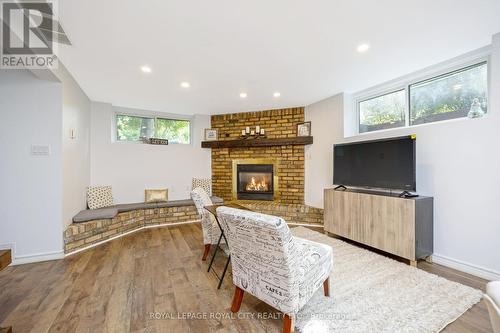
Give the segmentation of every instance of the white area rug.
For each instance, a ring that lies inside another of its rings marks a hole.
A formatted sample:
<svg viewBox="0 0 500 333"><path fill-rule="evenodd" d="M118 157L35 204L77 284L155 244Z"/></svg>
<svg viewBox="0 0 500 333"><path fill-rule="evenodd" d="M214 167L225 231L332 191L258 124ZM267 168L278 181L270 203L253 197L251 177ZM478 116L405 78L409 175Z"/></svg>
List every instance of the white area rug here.
<svg viewBox="0 0 500 333"><path fill-rule="evenodd" d="M318 291L298 315L294 326L303 333L340 332L438 332L459 317L472 306L481 300L482 292L464 285L450 281L435 275L396 261L306 228L298 227L291 229L293 235L332 246L333 250L333 269L330 279L330 298L324 297L322 289Z"/></svg>

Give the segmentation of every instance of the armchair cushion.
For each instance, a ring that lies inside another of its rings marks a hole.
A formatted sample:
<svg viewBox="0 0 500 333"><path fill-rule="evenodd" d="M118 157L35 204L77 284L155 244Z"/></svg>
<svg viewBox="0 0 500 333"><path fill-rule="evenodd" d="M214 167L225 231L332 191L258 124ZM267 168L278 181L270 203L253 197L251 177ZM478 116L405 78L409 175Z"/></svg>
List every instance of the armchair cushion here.
<svg viewBox="0 0 500 333"><path fill-rule="evenodd" d="M323 282L329 277L332 267L332 248L327 245L311 241L297 237L293 237L293 240L297 245L298 258L297 263L297 273L299 284L298 290L299 292L299 308L302 308L309 300L318 289L322 287Z"/></svg>
<svg viewBox="0 0 500 333"><path fill-rule="evenodd" d="M500 281L493 281L488 283L486 288L486 292L490 298L494 301L497 306L500 307Z"/></svg>
<svg viewBox="0 0 500 333"><path fill-rule="evenodd" d="M492 326L495 333L500 333L500 281L492 281L487 284L486 289L486 295L484 295L488 309Z"/></svg>

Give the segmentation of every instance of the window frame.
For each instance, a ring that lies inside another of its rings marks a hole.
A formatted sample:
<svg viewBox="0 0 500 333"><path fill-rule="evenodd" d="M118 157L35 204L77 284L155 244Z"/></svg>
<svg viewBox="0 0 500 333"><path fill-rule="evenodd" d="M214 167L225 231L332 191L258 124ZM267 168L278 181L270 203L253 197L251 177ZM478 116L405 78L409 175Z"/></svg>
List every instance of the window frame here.
<svg viewBox="0 0 500 333"><path fill-rule="evenodd" d="M408 86L408 106L409 126L416 126L426 124L465 118L467 117L460 117L427 122L420 124L411 125L411 87L417 85L427 82L433 82L440 79L452 76L452 75L465 72L471 69L486 65L487 77L487 92L486 90L487 98L487 106L488 106L486 114L490 111L489 104L489 93L490 89L489 78L490 69L489 63L487 60L475 62L469 65L460 66L459 68L445 72L445 73L433 76L426 79L415 82L410 83Z"/></svg>
<svg viewBox="0 0 500 333"><path fill-rule="evenodd" d="M491 96L491 52L489 47L488 47L459 58L445 62L411 74L406 76L365 90L358 93L353 96L354 108L356 114L355 135L366 135L372 133L378 133L382 131L390 131L423 126L440 123L468 119L467 117L462 117L412 125L410 123L411 111L410 86L426 81L430 81L463 70L484 64L487 66L487 112L484 117L487 117L491 110L490 104ZM405 125L397 127L364 132L360 132L361 119L360 108L360 103L375 98L400 91L405 90Z"/></svg>
<svg viewBox="0 0 500 333"><path fill-rule="evenodd" d="M356 99L357 117L357 133L360 134L371 133L381 131L397 129L402 128L408 126L407 112L409 100L409 89L399 88L393 88L383 93L376 94L370 97L365 98L357 100ZM360 124L361 118L361 109L360 104L367 101L388 95L399 92L404 90L405 94L404 108L405 124L404 126L390 128L371 131L363 132L360 131L361 123Z"/></svg>
<svg viewBox="0 0 500 333"><path fill-rule="evenodd" d="M133 117L146 118L153 119L154 131L156 131L156 123L157 119L169 120L178 121L187 121L189 124L189 142L185 143L171 142L169 139L169 145L192 145L193 143L192 135L193 125L193 117L184 117L179 115L150 113L136 113L115 111L113 114L112 129L111 133L112 135L112 142L122 144L146 144L140 140L119 140L118 137L117 120L118 116L126 116Z"/></svg>

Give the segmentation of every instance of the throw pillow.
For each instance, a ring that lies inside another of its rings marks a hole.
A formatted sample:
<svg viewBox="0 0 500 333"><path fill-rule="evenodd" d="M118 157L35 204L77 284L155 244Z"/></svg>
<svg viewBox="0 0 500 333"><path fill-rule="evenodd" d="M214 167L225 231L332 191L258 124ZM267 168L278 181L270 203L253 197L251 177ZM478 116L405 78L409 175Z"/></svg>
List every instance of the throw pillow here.
<svg viewBox="0 0 500 333"><path fill-rule="evenodd" d="M111 186L91 186L87 188L87 204L90 209L96 209L106 207L113 205L112 188Z"/></svg>
<svg viewBox="0 0 500 333"><path fill-rule="evenodd" d="M196 188L200 187L205 190L205 191L210 197L212 194L212 190L211 185L212 182L210 178L205 179L201 178L193 178L192 181L192 190L194 190Z"/></svg>
<svg viewBox="0 0 500 333"><path fill-rule="evenodd" d="M152 203L167 202L168 200L168 189L146 189L145 192L145 203Z"/></svg>

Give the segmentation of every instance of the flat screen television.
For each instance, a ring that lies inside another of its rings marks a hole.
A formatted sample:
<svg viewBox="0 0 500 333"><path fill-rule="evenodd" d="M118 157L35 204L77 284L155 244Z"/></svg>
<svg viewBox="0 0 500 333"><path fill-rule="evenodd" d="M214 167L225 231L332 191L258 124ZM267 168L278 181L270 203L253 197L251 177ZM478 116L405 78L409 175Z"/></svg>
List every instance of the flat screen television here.
<svg viewBox="0 0 500 333"><path fill-rule="evenodd" d="M368 188L392 189L397 190L416 191L416 141L414 136L406 136L388 139L341 144L334 145L334 185L339 185Z"/></svg>

